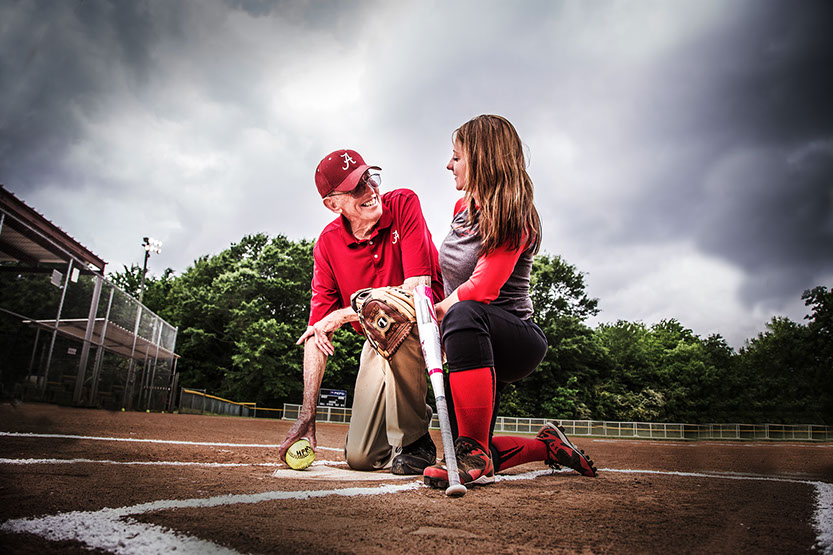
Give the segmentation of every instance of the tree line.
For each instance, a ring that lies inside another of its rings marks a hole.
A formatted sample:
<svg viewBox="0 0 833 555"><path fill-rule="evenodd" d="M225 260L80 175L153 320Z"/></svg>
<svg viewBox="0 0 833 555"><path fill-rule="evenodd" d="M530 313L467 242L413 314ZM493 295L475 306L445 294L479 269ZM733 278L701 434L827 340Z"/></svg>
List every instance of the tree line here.
<svg viewBox="0 0 833 555"><path fill-rule="evenodd" d="M760 333L735 351L719 333L701 338L673 317L651 325L620 320L591 328L586 321L599 313L599 299L588 296L584 275L561 257L544 254L536 256L530 281L537 321L548 337L549 351L536 373L505 391L500 414L510 416L635 421L705 423L714 422L833 424L833 291L819 285L801 295L808 309L805 323L775 316ZM312 272L312 241L250 234L217 255L200 257L178 277L169 268L160 277L146 276L144 304L179 329L177 343L182 386L204 388L219 396L280 408L284 402L302 402L302 348L294 343L307 326ZM351 400L363 340L347 326L335 333L336 354L330 358L322 387L347 390ZM142 268L134 265L108 277L128 293L138 296Z"/></svg>

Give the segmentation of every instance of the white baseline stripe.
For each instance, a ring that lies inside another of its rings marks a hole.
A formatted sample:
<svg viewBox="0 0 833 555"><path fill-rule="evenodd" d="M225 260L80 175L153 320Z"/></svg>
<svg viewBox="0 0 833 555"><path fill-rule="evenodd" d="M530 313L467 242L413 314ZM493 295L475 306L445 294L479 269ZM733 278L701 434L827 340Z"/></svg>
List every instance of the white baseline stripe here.
<svg viewBox="0 0 833 555"><path fill-rule="evenodd" d="M716 478L724 479L745 480L770 481L792 483L798 483L812 485L823 484L824 482L797 479L793 478L772 477L768 476L748 475L721 473L713 473L670 471L644 470L618 469L598 469L599 472L626 473L652 474L687 477Z"/></svg>
<svg viewBox="0 0 833 555"><path fill-rule="evenodd" d="M415 481L407 484L397 485L384 485L373 488L350 488L322 491L278 491L241 495L227 495L201 499L175 500L166 500L115 509L108 508L97 511L65 513L47 517L10 520L0 525L0 531L12 533L29 533L38 535L52 541L77 541L91 547L121 554L168 553L174 551L181 553L213 553L232 554L236 552L207 541L191 537L163 527L136 522L128 516L163 510L186 508L205 508L237 504L292 499L301 500L335 495L342 496L381 495L411 490L425 486Z"/></svg>
<svg viewBox="0 0 833 555"><path fill-rule="evenodd" d="M0 432L0 436L13 437L43 438L104 441L125 442L133 442L163 444L193 445L202 446L235 447L274 448L278 448L281 444L245 444L229 443L207 442L181 441L149 439L102 437L59 434L47 434L16 432ZM317 449L333 451L344 451L341 449L322 447L318 446Z"/></svg>
<svg viewBox="0 0 833 555"><path fill-rule="evenodd" d="M193 466L216 467L235 467L258 466L268 466L273 467L278 465L267 463L216 463L194 462L172 461L121 461L86 459L14 459L0 458L0 464L19 465L48 464L77 464L94 463L120 465L140 465L163 466Z"/></svg>
<svg viewBox="0 0 833 555"><path fill-rule="evenodd" d="M600 443L627 443L632 444L638 442L647 445L677 446L690 447L715 446L728 447L754 448L765 447L779 447L792 448L796 447L807 448L833 449L833 443L819 443L803 442L795 440L782 440L766 442L757 442L746 440L738 440L733 442L710 440L705 440L701 441L693 440L684 442L669 440L663 440L644 438L633 438L624 437L613 439L590 439L590 441ZM589 439L573 435L572 439Z"/></svg>
<svg viewBox="0 0 833 555"><path fill-rule="evenodd" d="M647 474L689 477L767 481L807 484L816 489L816 499L813 525L817 533L817 548L827 554L833 554L833 485L824 482L785 478L728 474L625 469L600 469L600 472ZM135 507L151 507L157 504L176 503L197 503L194 505L176 505L144 510L139 512L191 506L215 506L223 504L252 503L276 499L302 499L332 495L344 495L348 491L375 491L365 488L352 488L345 490L335 490L312 492L269 492L255 496L223 496L216 498L180 501L161 501ZM66 460L34 459L0 459L0 464L23 464L89 462L113 464L142 464L224 466L251 466L237 463L140 462L101 461L81 459ZM215 552L211 546L220 550L224 549L214 544L168 532L161 528L148 526L148 536L162 540L172 535L187 543L165 546L165 550L198 548L203 552ZM68 436L53 434L24 434L0 432L0 435L34 437L58 437L62 438L185 444L220 446L242 446L265 447L262 445L185 442L115 438L100 438L88 436ZM31 532L52 540L72 539L118 553L135 553L146 552L147 546L127 551L117 550L91 543L79 537L54 537L48 536L51 524L41 531L6 529L10 525L20 522L41 522L47 519L60 519L62 515L40 519L23 519L2 524L0 530L9 531ZM496 475L496 481L510 481L536 478L554 472L547 469L515 475ZM113 522L103 527L107 529L105 536L117 537L111 525L126 526L126 524ZM237 501L204 505L211 499L233 499ZM143 534L133 534L133 527L146 525L130 523L131 532L126 536L135 539ZM409 489L422 486L417 482L397 487ZM126 511L117 518L138 512L129 512L131 508L115 509L115 511ZM327 464L333 461L317 461L313 464ZM240 500L263 496L268 496L255 500ZM103 511L92 513L77 513L84 515L95 515ZM275 466L261 463L254 463L259 466ZM100 523L100 519L93 518L92 523ZM338 449L318 447L324 449L338 451ZM267 497L271 494L278 494L278 497ZM300 497L286 496L292 493ZM363 495L370 495L375 493L359 493ZM201 543L192 545L193 540ZM380 488L394 487L385 485Z"/></svg>
<svg viewBox="0 0 833 555"><path fill-rule="evenodd" d="M816 548L826 554L833 554L833 485L825 482L784 478L739 475L665 471L618 469L599 469L599 472L654 474L687 477L696 477L741 480L768 481L805 484L815 487L815 508L813 520L813 526L817 535Z"/></svg>
<svg viewBox="0 0 833 555"><path fill-rule="evenodd" d="M816 487L817 491L816 507L813 522L818 534L816 546L822 552L828 554L833 553L833 484L819 482Z"/></svg>
<svg viewBox="0 0 833 555"><path fill-rule="evenodd" d="M243 467L254 466L275 467L280 468L284 466L273 463L219 463L176 461L120 461L88 459L16 459L0 458L0 464L18 465L39 464L83 464L94 463L120 465L176 466L228 467ZM331 461L324 460L312 462L312 466L320 466L347 465L346 461Z"/></svg>

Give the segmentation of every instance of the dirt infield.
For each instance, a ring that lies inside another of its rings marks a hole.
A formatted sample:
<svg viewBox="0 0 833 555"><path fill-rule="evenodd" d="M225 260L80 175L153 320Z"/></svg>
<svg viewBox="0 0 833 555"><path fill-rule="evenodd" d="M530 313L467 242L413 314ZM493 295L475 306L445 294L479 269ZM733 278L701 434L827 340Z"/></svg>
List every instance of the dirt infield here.
<svg viewBox="0 0 833 555"><path fill-rule="evenodd" d="M833 444L632 441L579 438L575 442L591 455L600 469L599 478L585 478L571 471L551 472L538 463L513 468L494 485L470 489L464 498L451 499L411 478L396 478L386 473L354 473L345 466L341 452L346 426L319 423L317 463L306 472L285 471L276 478L276 447L291 424L283 421L190 415L96 411L37 404L5 405L0 408L0 551L17 553L150 552L210 553L311 553L454 552L503 553L576 552L624 553L629 552L833 552Z"/></svg>

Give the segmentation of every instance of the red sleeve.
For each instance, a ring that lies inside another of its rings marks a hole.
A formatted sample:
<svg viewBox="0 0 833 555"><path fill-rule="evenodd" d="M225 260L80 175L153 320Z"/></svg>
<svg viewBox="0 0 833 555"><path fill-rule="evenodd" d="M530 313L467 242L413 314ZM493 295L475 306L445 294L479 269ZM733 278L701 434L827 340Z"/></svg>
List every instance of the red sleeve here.
<svg viewBox="0 0 833 555"><path fill-rule="evenodd" d="M313 248L314 262L312 285L312 292L309 325L313 325L335 310L342 308L340 295L332 268L325 254L325 249L318 240Z"/></svg>
<svg viewBox="0 0 833 555"><path fill-rule="evenodd" d="M405 279L417 276L434 276L434 267L432 251L437 249L434 245L423 214L419 200L414 192L407 190L403 190L398 205L398 215L401 246L403 274Z"/></svg>
<svg viewBox="0 0 833 555"><path fill-rule="evenodd" d="M488 304L499 296L500 290L511 275L523 251L520 247L514 251L502 246L485 255L480 256L471 277L457 288L458 300L472 300Z"/></svg>

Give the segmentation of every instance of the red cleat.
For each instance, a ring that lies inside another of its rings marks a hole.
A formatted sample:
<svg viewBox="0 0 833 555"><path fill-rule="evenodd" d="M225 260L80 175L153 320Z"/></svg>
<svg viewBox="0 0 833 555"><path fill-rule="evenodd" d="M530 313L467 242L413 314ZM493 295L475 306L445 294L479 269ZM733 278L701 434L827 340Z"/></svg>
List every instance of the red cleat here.
<svg viewBox="0 0 833 555"><path fill-rule="evenodd" d="M568 467L587 477L597 477L597 471L592 460L587 456L568 439L563 429L551 421L538 432L537 439L544 442L547 446L548 458L545 462L552 467L559 465Z"/></svg>

